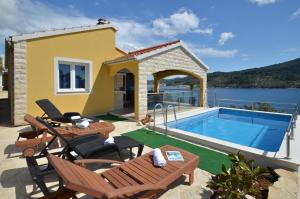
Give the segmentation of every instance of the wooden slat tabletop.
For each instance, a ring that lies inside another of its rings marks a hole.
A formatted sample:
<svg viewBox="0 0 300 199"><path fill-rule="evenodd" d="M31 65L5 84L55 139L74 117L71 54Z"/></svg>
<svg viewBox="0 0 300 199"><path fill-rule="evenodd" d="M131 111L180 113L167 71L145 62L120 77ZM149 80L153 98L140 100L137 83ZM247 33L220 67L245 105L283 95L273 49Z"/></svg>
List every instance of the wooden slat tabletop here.
<svg viewBox="0 0 300 199"><path fill-rule="evenodd" d="M166 159L165 151L180 151L185 161L167 161L167 165L164 167L155 167L152 162L152 156L153 152L148 153L124 163L119 166L105 171L99 174L97 174L84 168L82 168L72 163L53 156L49 157L50 162L64 181L67 188L73 190L91 195L98 198L102 198L103 194L107 195L111 192L116 192L121 188L129 188L134 185L153 185L165 187L169 186L173 182L183 174L189 174L190 178L190 183L193 182L193 173L198 164L199 157L181 149L170 146L160 147ZM121 196L121 198L152 198L157 195L160 191L156 190L147 191L138 193L136 189L129 189L127 193Z"/></svg>
<svg viewBox="0 0 300 199"><path fill-rule="evenodd" d="M76 126L67 126L57 127L56 130L61 134L66 137L80 136L83 135L94 133L98 133L102 135L107 138L110 132L111 133L115 128L116 127L112 124L107 122L93 122L95 123L90 123L90 125L86 128L80 128Z"/></svg>
<svg viewBox="0 0 300 199"><path fill-rule="evenodd" d="M161 148L161 150L164 156L167 161L167 165L164 167L157 167L153 165L153 153L151 152L143 155L139 157L124 163L118 167L116 167L112 170L105 171L100 175L104 178L116 188L119 188L121 181L123 182L122 186L128 185L145 184L155 184L159 183L166 186L170 185L171 183L185 173L189 173L194 171L198 164L199 157L193 154L181 149L171 146L165 146ZM180 151L185 161L168 161L165 151ZM113 177L111 172L116 173L124 179L118 180L121 178ZM123 180L127 181L125 184Z"/></svg>

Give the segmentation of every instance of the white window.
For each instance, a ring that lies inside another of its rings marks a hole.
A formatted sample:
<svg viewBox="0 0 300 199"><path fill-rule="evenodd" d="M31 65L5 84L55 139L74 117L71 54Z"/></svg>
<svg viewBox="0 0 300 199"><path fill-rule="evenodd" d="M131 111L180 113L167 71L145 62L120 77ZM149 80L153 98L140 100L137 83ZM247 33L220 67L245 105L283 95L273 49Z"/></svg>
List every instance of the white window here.
<svg viewBox="0 0 300 199"><path fill-rule="evenodd" d="M92 62L87 60L82 60L66 58L55 58L55 89L57 94L64 93L84 93L89 92L91 91L92 77Z"/></svg>

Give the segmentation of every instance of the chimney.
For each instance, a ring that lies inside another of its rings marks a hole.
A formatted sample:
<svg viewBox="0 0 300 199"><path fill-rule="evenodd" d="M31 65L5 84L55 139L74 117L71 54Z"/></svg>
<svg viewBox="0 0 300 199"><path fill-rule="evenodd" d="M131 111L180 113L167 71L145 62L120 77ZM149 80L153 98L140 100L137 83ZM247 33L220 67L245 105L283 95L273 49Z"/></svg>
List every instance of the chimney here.
<svg viewBox="0 0 300 199"><path fill-rule="evenodd" d="M101 18L99 18L97 24L98 25L109 24L110 22L108 20Z"/></svg>

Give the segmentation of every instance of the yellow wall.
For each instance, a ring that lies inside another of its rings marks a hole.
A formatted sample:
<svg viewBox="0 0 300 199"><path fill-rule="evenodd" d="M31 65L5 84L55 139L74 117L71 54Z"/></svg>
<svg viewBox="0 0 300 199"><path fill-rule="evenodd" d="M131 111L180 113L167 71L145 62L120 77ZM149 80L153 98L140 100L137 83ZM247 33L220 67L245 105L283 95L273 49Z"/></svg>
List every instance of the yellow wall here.
<svg viewBox="0 0 300 199"><path fill-rule="evenodd" d="M40 115L43 113L35 103L36 99L48 98L63 112L72 111L76 111L86 115L102 113L112 110L114 105L114 95L113 91L114 85L114 81L113 77L109 75L109 70L108 66L101 65L106 61L122 55L122 52L115 48L115 31L112 29L103 29L57 36L31 40L27 41L26 57L27 63L27 112L34 115ZM93 82L92 93L88 94L75 94L55 95L54 80L54 57L62 57L87 60L93 61Z"/></svg>
<svg viewBox="0 0 300 199"><path fill-rule="evenodd" d="M109 76L113 78L115 74L119 71L123 69L126 69L133 73L134 77L134 107L135 119L138 119L138 93L139 87L138 70L138 62L136 61L129 61L131 62L119 63L111 64L108 66L109 70Z"/></svg>

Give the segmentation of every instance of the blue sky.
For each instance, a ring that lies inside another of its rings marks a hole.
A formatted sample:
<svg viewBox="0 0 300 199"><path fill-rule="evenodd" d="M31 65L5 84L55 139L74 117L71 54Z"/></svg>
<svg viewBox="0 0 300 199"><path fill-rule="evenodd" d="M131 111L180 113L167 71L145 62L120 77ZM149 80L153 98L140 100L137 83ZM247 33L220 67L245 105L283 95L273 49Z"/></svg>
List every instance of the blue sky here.
<svg viewBox="0 0 300 199"><path fill-rule="evenodd" d="M4 54L4 37L15 34L55 28L69 27L95 24L99 17L105 18L116 24L119 29L117 36L117 46L126 50L133 50L172 40L180 39L201 59L210 67L210 71L230 71L263 66L281 62L300 57L300 0L228 0L224 1L216 0L164 0L153 0L149 1L133 0L58 0L39 1L35 0L0 0L0 35L1 39L0 54Z"/></svg>

